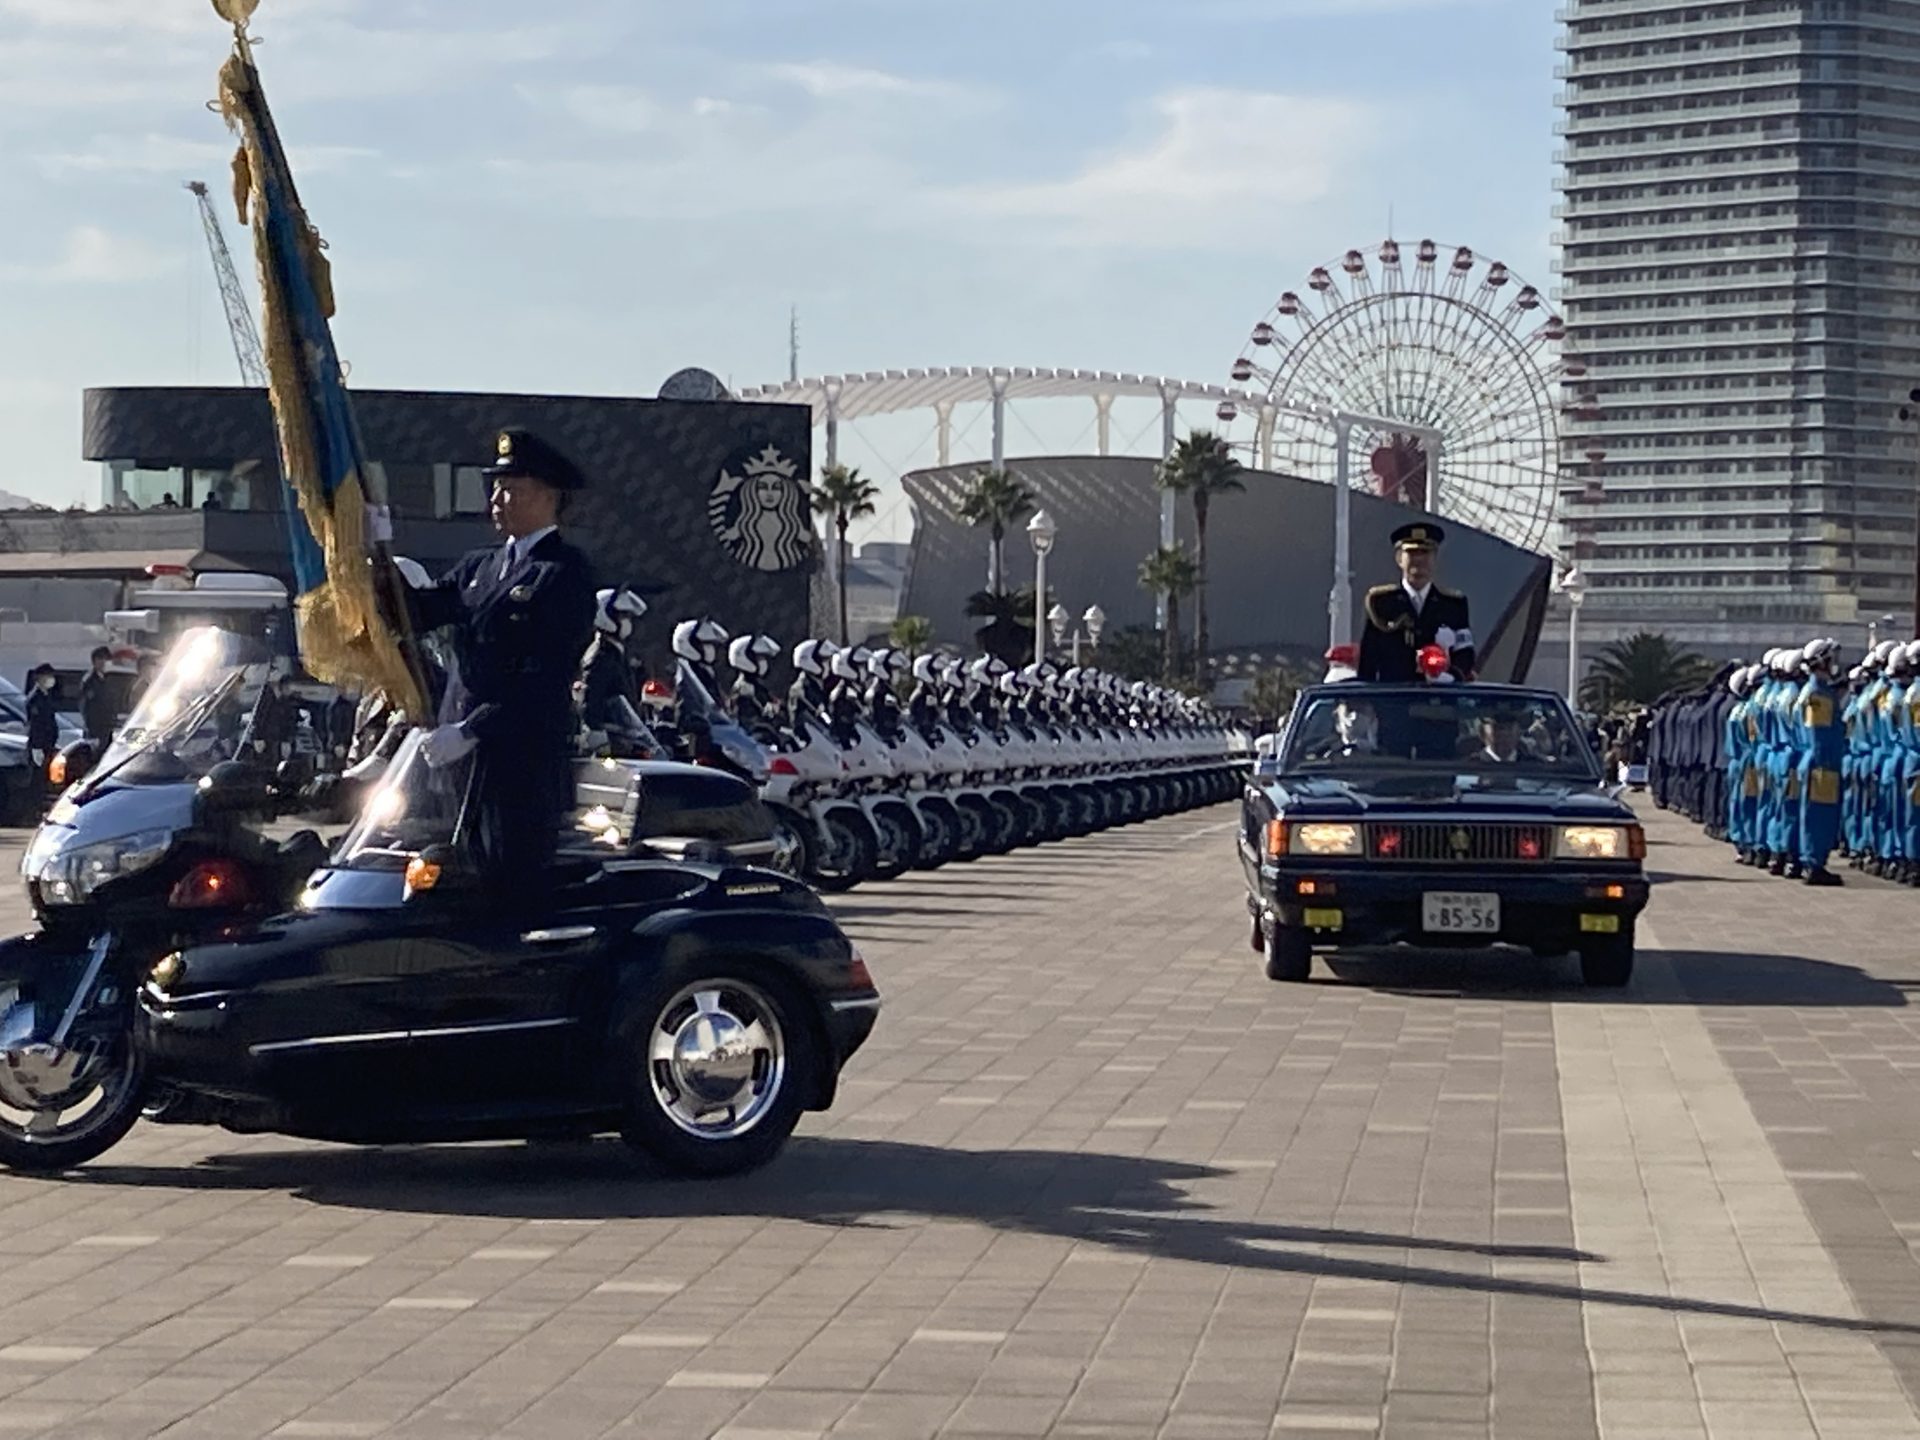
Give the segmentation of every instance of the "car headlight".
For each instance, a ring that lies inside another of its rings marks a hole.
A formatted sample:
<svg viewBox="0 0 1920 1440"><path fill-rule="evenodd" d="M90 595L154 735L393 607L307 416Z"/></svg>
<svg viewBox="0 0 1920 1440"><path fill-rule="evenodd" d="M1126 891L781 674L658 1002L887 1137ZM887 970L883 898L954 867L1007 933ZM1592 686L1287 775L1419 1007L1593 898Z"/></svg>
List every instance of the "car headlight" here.
<svg viewBox="0 0 1920 1440"><path fill-rule="evenodd" d="M1596 860L1619 860L1636 858L1629 826L1562 826L1558 832L1557 857L1565 859Z"/></svg>
<svg viewBox="0 0 1920 1440"><path fill-rule="evenodd" d="M1305 823L1292 827L1291 853L1315 856L1357 856L1361 854L1360 826L1349 823Z"/></svg>
<svg viewBox="0 0 1920 1440"><path fill-rule="evenodd" d="M87 846L59 850L41 859L37 871L29 877L40 880L44 901L56 905L84 903L100 885L135 874L158 863L172 847L173 832L157 829Z"/></svg>

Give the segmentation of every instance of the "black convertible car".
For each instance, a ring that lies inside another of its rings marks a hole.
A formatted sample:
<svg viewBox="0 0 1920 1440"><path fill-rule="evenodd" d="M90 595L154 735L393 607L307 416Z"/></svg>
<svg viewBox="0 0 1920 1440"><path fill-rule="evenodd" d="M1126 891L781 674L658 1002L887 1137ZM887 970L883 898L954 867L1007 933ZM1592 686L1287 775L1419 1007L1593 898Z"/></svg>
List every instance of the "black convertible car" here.
<svg viewBox="0 0 1920 1440"><path fill-rule="evenodd" d="M1563 700L1551 691L1479 683L1386 685L1347 681L1308 688L1246 790L1238 844L1248 884L1254 947L1265 952L1267 974L1275 980L1306 980L1314 949L1405 943L1425 947L1523 946L1543 955L1577 952L1586 984L1625 986L1633 968L1635 920L1648 899L1644 834L1631 810L1604 788L1600 767Z"/></svg>

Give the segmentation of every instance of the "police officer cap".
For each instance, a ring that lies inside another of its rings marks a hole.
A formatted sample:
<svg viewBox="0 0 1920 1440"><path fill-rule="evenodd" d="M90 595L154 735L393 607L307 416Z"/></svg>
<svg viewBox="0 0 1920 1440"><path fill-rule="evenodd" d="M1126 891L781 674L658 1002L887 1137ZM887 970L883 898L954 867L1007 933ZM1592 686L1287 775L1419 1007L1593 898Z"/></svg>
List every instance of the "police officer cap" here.
<svg viewBox="0 0 1920 1440"><path fill-rule="evenodd" d="M499 431L496 444L497 460L485 473L494 478L513 476L534 479L563 491L576 491L585 488L585 479L580 470L554 447L529 430L516 426Z"/></svg>
<svg viewBox="0 0 1920 1440"><path fill-rule="evenodd" d="M1444 528L1432 521L1420 521L1404 525L1393 531L1390 538L1395 548L1436 549L1444 542L1445 534Z"/></svg>

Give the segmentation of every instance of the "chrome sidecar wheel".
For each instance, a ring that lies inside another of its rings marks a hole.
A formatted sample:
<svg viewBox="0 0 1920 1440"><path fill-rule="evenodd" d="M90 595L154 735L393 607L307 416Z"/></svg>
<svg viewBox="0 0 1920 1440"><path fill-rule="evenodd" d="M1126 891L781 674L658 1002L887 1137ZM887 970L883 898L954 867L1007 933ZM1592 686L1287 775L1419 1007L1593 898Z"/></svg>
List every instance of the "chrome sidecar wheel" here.
<svg viewBox="0 0 1920 1440"><path fill-rule="evenodd" d="M797 1123L814 1078L814 1052L807 1023L773 986L723 964L710 964L689 980L685 971L640 1000L635 1015L648 1017L629 1032L630 1055L640 1073L630 1091L627 1141L670 1169L699 1176L735 1173L766 1163L782 1148Z"/></svg>
<svg viewBox="0 0 1920 1440"><path fill-rule="evenodd" d="M127 1134L139 1117L146 1091L144 1061L133 1045L131 1033L122 1033L106 1043L65 1048L33 1043L0 1053L0 1165L23 1171L56 1172L86 1163L108 1150Z"/></svg>

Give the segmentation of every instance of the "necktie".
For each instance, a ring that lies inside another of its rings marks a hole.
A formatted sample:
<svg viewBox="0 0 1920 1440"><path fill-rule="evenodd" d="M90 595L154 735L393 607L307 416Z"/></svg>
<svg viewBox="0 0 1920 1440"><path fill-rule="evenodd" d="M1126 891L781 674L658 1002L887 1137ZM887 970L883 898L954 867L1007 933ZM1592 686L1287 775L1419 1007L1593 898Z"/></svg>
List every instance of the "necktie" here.
<svg viewBox="0 0 1920 1440"><path fill-rule="evenodd" d="M517 560L517 541L510 538L504 548L504 559L501 571L501 578L505 578L514 568Z"/></svg>

